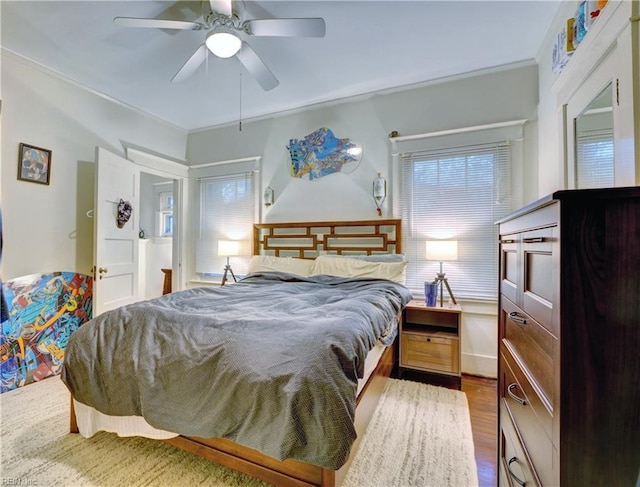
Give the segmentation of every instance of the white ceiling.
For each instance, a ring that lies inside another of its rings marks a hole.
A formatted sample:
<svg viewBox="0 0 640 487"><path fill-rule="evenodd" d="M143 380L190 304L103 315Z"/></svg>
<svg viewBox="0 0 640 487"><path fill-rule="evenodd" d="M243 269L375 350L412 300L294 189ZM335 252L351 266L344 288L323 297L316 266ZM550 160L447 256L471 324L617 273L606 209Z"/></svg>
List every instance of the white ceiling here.
<svg viewBox="0 0 640 487"><path fill-rule="evenodd" d="M202 7L200 1L1 1L1 47L62 74L77 83L185 129L190 130L237 121L241 113L243 119L301 107L325 101L413 84L496 66L534 59L560 2L548 0L460 1L456 0L318 1L313 0L244 2L245 18L292 17L323 17L326 22L326 37L319 38L244 37L280 81L280 86L265 93L235 57L222 60L211 55L192 77L180 83L171 83L170 79L203 41L207 32L125 28L113 25L114 16L197 20Z"/></svg>

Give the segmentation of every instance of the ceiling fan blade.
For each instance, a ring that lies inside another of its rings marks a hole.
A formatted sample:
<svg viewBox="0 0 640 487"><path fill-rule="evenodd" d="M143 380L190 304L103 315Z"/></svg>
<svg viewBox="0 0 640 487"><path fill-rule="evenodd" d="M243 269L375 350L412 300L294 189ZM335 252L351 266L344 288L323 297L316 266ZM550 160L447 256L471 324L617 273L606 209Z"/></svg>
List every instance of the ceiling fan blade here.
<svg viewBox="0 0 640 487"><path fill-rule="evenodd" d="M116 25L127 27L157 28L162 29L194 30L201 30L204 26L198 22L169 20L162 20L146 18L115 17L113 21Z"/></svg>
<svg viewBox="0 0 640 487"><path fill-rule="evenodd" d="M298 18L284 19L281 18L277 19L252 19L246 21L251 35L260 36L304 37L324 37L326 30L325 21L321 18Z"/></svg>
<svg viewBox="0 0 640 487"><path fill-rule="evenodd" d="M208 50L205 44L202 44L190 57L183 65L180 69L174 76L171 80L171 82L179 82L190 77L206 58Z"/></svg>
<svg viewBox="0 0 640 487"><path fill-rule="evenodd" d="M213 12L224 15L231 18L232 12L232 0L209 0L210 5Z"/></svg>
<svg viewBox="0 0 640 487"><path fill-rule="evenodd" d="M279 81L268 68L253 49L245 42L243 40L241 49L237 53L236 55L244 66L252 75L262 87L265 91L269 91L279 85Z"/></svg>

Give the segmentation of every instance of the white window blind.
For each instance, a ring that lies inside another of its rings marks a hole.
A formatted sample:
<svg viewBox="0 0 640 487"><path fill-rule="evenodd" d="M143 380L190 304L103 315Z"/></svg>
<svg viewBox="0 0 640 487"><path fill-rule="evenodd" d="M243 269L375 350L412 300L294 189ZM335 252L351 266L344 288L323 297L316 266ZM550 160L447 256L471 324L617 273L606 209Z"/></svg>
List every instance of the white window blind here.
<svg viewBox="0 0 640 487"><path fill-rule="evenodd" d="M196 272L204 277L222 276L227 260L227 256L218 256L218 240L229 240L240 241L241 256L230 257L230 263L235 275L242 275L246 273L251 252L251 242L253 231L255 197L253 172L242 173L212 178L200 178L200 196L199 235L196 256Z"/></svg>
<svg viewBox="0 0 640 487"><path fill-rule="evenodd" d="M614 148L613 133L612 129L603 129L578 133L576 139L576 187L581 189L588 188L614 187Z"/></svg>
<svg viewBox="0 0 640 487"><path fill-rule="evenodd" d="M458 240L458 260L454 262L443 262L443 268L455 298L497 298L498 268L497 229L494 222L511 212L511 148L507 142L404 153L401 156L401 177L402 193L400 202L403 224L403 249L409 261L407 272L407 286L418 296L424 295L424 282L434 280L441 264L426 260L426 240ZM445 289L444 299L449 299Z"/></svg>

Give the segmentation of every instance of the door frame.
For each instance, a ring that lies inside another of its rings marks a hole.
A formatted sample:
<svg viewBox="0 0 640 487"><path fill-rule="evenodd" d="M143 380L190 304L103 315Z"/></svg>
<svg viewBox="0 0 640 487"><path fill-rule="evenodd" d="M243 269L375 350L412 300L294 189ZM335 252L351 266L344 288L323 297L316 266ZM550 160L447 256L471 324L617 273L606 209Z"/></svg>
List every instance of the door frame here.
<svg viewBox="0 0 640 487"><path fill-rule="evenodd" d="M184 274L184 265L187 256L185 251L186 231L188 216L188 182L189 168L186 164L170 159L165 156L138 148L125 146L126 159L139 166L140 172L154 175L173 180L174 204L174 223L172 242L172 290L177 291L185 289L186 285Z"/></svg>

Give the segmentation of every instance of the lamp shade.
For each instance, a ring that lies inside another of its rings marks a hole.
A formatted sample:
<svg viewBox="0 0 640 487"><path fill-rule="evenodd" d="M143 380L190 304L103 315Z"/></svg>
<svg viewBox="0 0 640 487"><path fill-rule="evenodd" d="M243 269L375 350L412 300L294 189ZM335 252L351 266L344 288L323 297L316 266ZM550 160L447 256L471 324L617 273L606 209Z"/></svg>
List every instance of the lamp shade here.
<svg viewBox="0 0 640 487"><path fill-rule="evenodd" d="M218 240L218 256L235 256L240 255L240 241L228 240Z"/></svg>
<svg viewBox="0 0 640 487"><path fill-rule="evenodd" d="M434 261L456 261L458 258L458 241L454 240L432 240L426 242L426 259Z"/></svg>

